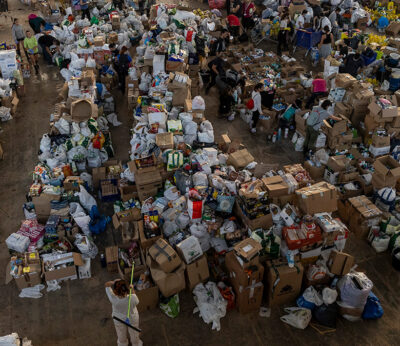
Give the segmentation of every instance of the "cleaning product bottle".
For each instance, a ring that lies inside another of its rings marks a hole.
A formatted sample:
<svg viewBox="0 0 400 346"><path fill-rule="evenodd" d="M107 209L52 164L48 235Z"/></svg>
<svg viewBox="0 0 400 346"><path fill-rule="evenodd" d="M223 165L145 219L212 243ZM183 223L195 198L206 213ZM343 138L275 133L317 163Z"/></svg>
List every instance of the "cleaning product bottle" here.
<svg viewBox="0 0 400 346"><path fill-rule="evenodd" d="M287 139L288 138L288 134L289 130L288 128L285 128L284 134L284 138Z"/></svg>
<svg viewBox="0 0 400 346"><path fill-rule="evenodd" d="M275 143L277 139L277 134L278 133L274 132L272 138L272 143Z"/></svg>

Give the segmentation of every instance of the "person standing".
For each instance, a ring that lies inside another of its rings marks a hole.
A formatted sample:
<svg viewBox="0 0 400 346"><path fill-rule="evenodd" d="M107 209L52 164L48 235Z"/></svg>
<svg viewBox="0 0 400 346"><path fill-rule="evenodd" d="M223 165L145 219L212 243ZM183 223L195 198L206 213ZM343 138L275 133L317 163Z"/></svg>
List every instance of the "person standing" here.
<svg viewBox="0 0 400 346"><path fill-rule="evenodd" d="M322 102L321 106L314 107L306 121L306 136L303 148L304 153L306 153L310 150L314 150L315 148L316 141L319 135L319 131L325 119L331 118L335 120L339 120L339 118L332 116L328 111L328 109L332 104L330 100L326 100Z"/></svg>
<svg viewBox="0 0 400 346"><path fill-rule="evenodd" d="M319 53L321 58L326 58L331 54L332 48L332 44L334 43L334 39L332 34L328 26L324 26L324 32L321 38L321 40L319 46Z"/></svg>
<svg viewBox="0 0 400 346"><path fill-rule="evenodd" d="M23 42L25 38L25 34L22 25L20 25L18 19L16 18L14 18L12 28L12 35L13 39L16 44L17 48L17 50L16 50L18 55L21 56L21 49L20 51L21 46L21 42Z"/></svg>
<svg viewBox="0 0 400 346"><path fill-rule="evenodd" d="M264 87L262 83L255 84L254 91L252 92L253 108L251 109L252 113L251 132L256 134L256 128L260 115L262 115L262 103L261 92L263 88Z"/></svg>
<svg viewBox="0 0 400 346"><path fill-rule="evenodd" d="M339 26L340 28L339 21L340 17L339 16L341 10L339 9L341 8L336 8L328 17L330 21L332 29L332 33L334 37L334 38L336 41L339 37Z"/></svg>
<svg viewBox="0 0 400 346"><path fill-rule="evenodd" d="M287 38L288 30L288 14L284 13L281 18L279 26L278 38L277 51L278 56L281 56L282 52L282 46L285 51L288 50Z"/></svg>
<svg viewBox="0 0 400 346"><path fill-rule="evenodd" d="M82 11L82 18L83 20L86 16L89 21L91 20L89 8L89 1L87 0L80 0L80 7Z"/></svg>
<svg viewBox="0 0 400 346"><path fill-rule="evenodd" d="M38 43L35 36L33 36L30 30L26 30L26 36L23 43L24 44L24 48L32 62L34 66L36 74L38 74L38 68L39 70L38 61Z"/></svg>
<svg viewBox="0 0 400 346"><path fill-rule="evenodd" d="M116 10L118 8L121 12L123 8L123 1L121 0L113 0L113 4Z"/></svg>
<svg viewBox="0 0 400 346"><path fill-rule="evenodd" d="M139 300L134 291L133 285L128 287L127 283L124 280L118 279L116 280L107 282L105 285L106 294L112 306L112 315L120 319L125 321L128 314L128 309L130 290L132 292L130 309L129 314L129 320L131 325L139 328L139 314L136 306L139 304ZM135 346L139 346L143 344L139 337L139 333L131 328L120 322L114 320L114 323L117 335L117 346L128 346L129 343L128 338L128 334L132 345Z"/></svg>
<svg viewBox="0 0 400 346"><path fill-rule="evenodd" d="M243 15L242 24L245 30L250 29L251 29L254 27L254 23L253 16L255 12L255 6L251 0L245 0L243 7Z"/></svg>
<svg viewBox="0 0 400 346"><path fill-rule="evenodd" d="M234 0L232 6L230 13L236 15L239 19L242 18L243 12L243 4L241 0Z"/></svg>
<svg viewBox="0 0 400 346"><path fill-rule="evenodd" d="M125 93L125 89L126 77L128 74L129 68L131 64L132 60L132 59L128 54L127 52L128 50L126 46L123 46L120 51L119 55L117 55L116 62L117 71L119 79L120 87L123 94Z"/></svg>

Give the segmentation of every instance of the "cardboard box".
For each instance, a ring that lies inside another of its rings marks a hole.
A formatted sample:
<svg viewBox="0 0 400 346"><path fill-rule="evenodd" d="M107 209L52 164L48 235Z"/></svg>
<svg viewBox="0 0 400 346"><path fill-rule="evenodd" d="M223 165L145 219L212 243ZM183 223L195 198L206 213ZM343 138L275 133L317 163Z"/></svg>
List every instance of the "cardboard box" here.
<svg viewBox="0 0 400 346"><path fill-rule="evenodd" d="M353 84L357 82L357 81L354 77L349 74L346 73L344 74L341 73L337 75L335 79L335 85L336 87L345 88L345 89L350 88Z"/></svg>
<svg viewBox="0 0 400 346"><path fill-rule="evenodd" d="M345 155L338 155L336 156L330 156L327 165L328 167L335 172L340 172L345 171L347 166L349 165L350 161Z"/></svg>
<svg viewBox="0 0 400 346"><path fill-rule="evenodd" d="M139 313L157 308L159 303L159 292L158 287L155 285L143 290L135 290L135 294L136 294L139 300L139 305L138 303L137 307Z"/></svg>
<svg viewBox="0 0 400 346"><path fill-rule="evenodd" d="M140 244L142 250L146 252L146 249L150 248L157 240L163 237L162 234L159 236L147 239L144 232L144 227L143 220L139 220L141 221L135 221L134 224L135 229L137 229L139 234Z"/></svg>
<svg viewBox="0 0 400 346"><path fill-rule="evenodd" d="M96 36L94 39L94 45L97 47L103 47L105 43L105 38L102 36Z"/></svg>
<svg viewBox="0 0 400 346"><path fill-rule="evenodd" d="M43 193L42 193L38 196L36 196L32 197L32 201L35 207L35 211L38 218L38 221L45 223L50 215L51 207L51 201L59 201L60 199L60 195L55 195Z"/></svg>
<svg viewBox="0 0 400 346"><path fill-rule="evenodd" d="M228 165L232 165L237 169L242 169L248 165L250 163L254 161L254 157L249 153L247 149L243 149L234 152L229 155L227 162Z"/></svg>
<svg viewBox="0 0 400 346"><path fill-rule="evenodd" d="M241 208L237 202L235 202L234 211L235 215L240 219L241 219L243 223L253 231L259 228L267 229L271 227L273 224L272 216L271 213L262 216L252 220L247 217L243 212Z"/></svg>
<svg viewBox="0 0 400 346"><path fill-rule="evenodd" d="M56 266L63 265L52 271L46 271L45 268L46 259L46 255L42 255L43 260L42 263L42 272L44 273L45 281L75 279L77 278L77 266L82 266L84 263L82 259L81 254L72 252L65 254L55 255L55 256L60 258L51 260L52 264ZM49 255L54 257L54 253Z"/></svg>
<svg viewBox="0 0 400 346"><path fill-rule="evenodd" d="M158 147L162 150L169 149L173 149L174 147L174 137L172 132L167 132L165 133L160 133L156 134L156 143Z"/></svg>
<svg viewBox="0 0 400 346"><path fill-rule="evenodd" d="M266 188L268 192L268 196L273 197L277 197L290 194L289 193L289 188L288 186L281 176L275 176L271 177L267 177L262 179L262 181Z"/></svg>
<svg viewBox="0 0 400 346"><path fill-rule="evenodd" d="M138 194L136 185L124 185L119 187L119 188L121 199L124 203L125 202L138 197Z"/></svg>
<svg viewBox="0 0 400 346"><path fill-rule="evenodd" d="M337 210L337 195L336 188L332 185L325 182L321 182L298 190L296 192L298 200L298 205L301 210L305 213L311 215L321 212L332 212Z"/></svg>
<svg viewBox="0 0 400 346"><path fill-rule="evenodd" d="M261 282L254 285L246 287L239 291L235 289L236 299L236 304L238 311L242 314L246 314L251 312L255 312L259 311L262 301L264 286Z"/></svg>
<svg viewBox="0 0 400 346"><path fill-rule="evenodd" d="M128 166L131 172L135 173L135 178L137 174L147 173L151 173L157 170L157 160L154 154L151 155L143 158L133 160L128 162Z"/></svg>
<svg viewBox="0 0 400 346"><path fill-rule="evenodd" d="M331 273L337 275L341 276L345 275L350 272L350 270L354 265L355 260L354 257L348 254L334 250L333 250L328 261L328 267Z"/></svg>
<svg viewBox="0 0 400 346"><path fill-rule="evenodd" d="M205 282L209 277L209 270L206 255L202 255L200 258L190 264L189 263L186 267L186 282L187 282L186 286L191 292L197 284Z"/></svg>
<svg viewBox="0 0 400 346"><path fill-rule="evenodd" d="M345 220L347 219L348 225L350 230L356 237L361 238L366 238L372 226L378 226L382 217L382 213L366 196L362 195L360 196L354 197L347 200L346 205L346 212L344 216Z"/></svg>
<svg viewBox="0 0 400 346"><path fill-rule="evenodd" d="M251 286L255 283L262 282L264 277L264 266L260 262L257 256L254 261L252 266L253 270L249 271L242 267L242 266L238 260L237 256L234 251L229 251L225 256L225 264L229 274L232 284L238 288L243 287Z"/></svg>
<svg viewBox="0 0 400 346"><path fill-rule="evenodd" d="M174 271L170 273L165 273L151 257L152 256L147 256L146 263L150 269L151 275L155 283L164 297L169 297L185 289L186 285L185 280L185 270L186 266L182 260L179 267Z"/></svg>
<svg viewBox="0 0 400 346"><path fill-rule="evenodd" d="M334 111L335 109L335 114L339 115L340 114L345 116L348 118L350 117L353 111L353 107L347 103L343 102L337 102L336 101Z"/></svg>
<svg viewBox="0 0 400 346"><path fill-rule="evenodd" d="M108 272L117 272L118 270L118 246L111 246L105 248L105 254L107 269Z"/></svg>
<svg viewBox="0 0 400 346"><path fill-rule="evenodd" d="M271 261L267 261L266 266L266 273L265 282L267 299L269 306L277 306L292 302L300 295L304 270L302 264L297 260L294 267L290 268L285 260L278 259Z"/></svg>
<svg viewBox="0 0 400 346"><path fill-rule="evenodd" d="M84 184L84 181L78 176L70 176L66 177L63 183L64 190L67 191L80 191L80 185Z"/></svg>
<svg viewBox="0 0 400 346"><path fill-rule="evenodd" d="M142 217L141 210L137 208L132 208L127 210L115 213L112 218L114 228L117 229L121 226L121 223L126 222L138 221L142 219Z"/></svg>
<svg viewBox="0 0 400 346"><path fill-rule="evenodd" d="M304 163L304 167L309 173L312 179L316 181L322 180L324 176L325 166L323 165L319 166L321 167L312 166L310 162L309 161L305 161Z"/></svg>
<svg viewBox="0 0 400 346"><path fill-rule="evenodd" d="M96 118L97 118L98 114L98 110L97 105L88 100L84 99L78 99L80 100L73 101L71 105L71 111L70 113L73 121L80 122L89 120L91 117Z"/></svg>
<svg viewBox="0 0 400 346"><path fill-rule="evenodd" d="M178 267L179 267L182 261L177 253L164 239L160 238L149 248L149 253L152 258L157 264L161 270L162 270L166 273L169 273L173 271Z"/></svg>
<svg viewBox="0 0 400 346"><path fill-rule="evenodd" d="M189 264L193 262L199 258L203 255L203 253L202 249L198 240L195 236L190 236L178 244L176 245L176 249L179 254L186 264Z"/></svg>
<svg viewBox="0 0 400 346"><path fill-rule="evenodd" d="M386 96L383 98L387 99L392 102L392 107L387 107L389 108L384 109L378 104L376 100L372 101L369 105L368 108L373 115L383 118L393 118L398 116L397 98L393 97Z"/></svg>
<svg viewBox="0 0 400 346"><path fill-rule="evenodd" d="M180 61L173 61L167 60L166 62L166 66L165 68L166 72L184 72L184 66L185 66L184 62Z"/></svg>
<svg viewBox="0 0 400 346"><path fill-rule="evenodd" d="M145 258L141 249L140 250L140 261L135 260L134 269L134 278L137 278L146 271L147 267L146 266ZM132 267L128 267L122 268L120 264L118 259L118 272L121 278L127 282L130 282L130 280L132 272ZM119 248L124 249L129 249L132 245L130 242L129 244L125 244L119 245Z"/></svg>
<svg viewBox="0 0 400 346"><path fill-rule="evenodd" d="M242 267L245 268L247 263L248 265L254 258L258 257L259 253L262 249L262 247L260 243L255 240L251 238L246 238L234 246L234 251L238 257L242 260L243 264Z"/></svg>
<svg viewBox="0 0 400 346"><path fill-rule="evenodd" d="M333 124L333 126L330 124L328 120L323 120L323 128L329 136L336 136L347 131L347 123L350 121L342 115L336 115L342 119L343 120L337 121Z"/></svg>
<svg viewBox="0 0 400 346"><path fill-rule="evenodd" d="M390 184L386 186L394 186L396 182L400 177L400 165L392 156L386 155L388 156L383 156L376 159L373 166L377 175L383 177L385 183Z"/></svg>
<svg viewBox="0 0 400 346"><path fill-rule="evenodd" d="M380 148L390 146L390 137L389 135L385 136L380 136L376 134L375 133L372 137L372 145L376 148Z"/></svg>
<svg viewBox="0 0 400 346"><path fill-rule="evenodd" d="M18 278L14 278L14 280L19 290L26 288L35 286L41 283L41 275L40 264L39 266L39 270L36 272L25 273Z"/></svg>

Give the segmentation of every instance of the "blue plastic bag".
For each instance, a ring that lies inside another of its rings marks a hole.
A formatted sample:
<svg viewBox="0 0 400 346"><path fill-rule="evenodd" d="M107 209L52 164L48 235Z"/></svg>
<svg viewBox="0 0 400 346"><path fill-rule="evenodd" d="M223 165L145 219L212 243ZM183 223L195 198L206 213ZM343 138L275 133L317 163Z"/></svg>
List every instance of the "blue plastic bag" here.
<svg viewBox="0 0 400 346"><path fill-rule="evenodd" d="M90 223L89 224L89 228L93 235L94 234L99 234L105 231L106 229L107 224L111 221L110 217L102 215L99 212L97 206L94 205L90 211L89 215L91 219Z"/></svg>
<svg viewBox="0 0 400 346"><path fill-rule="evenodd" d="M367 299L362 316L363 319L378 319L382 317L384 312L379 300L371 291Z"/></svg>

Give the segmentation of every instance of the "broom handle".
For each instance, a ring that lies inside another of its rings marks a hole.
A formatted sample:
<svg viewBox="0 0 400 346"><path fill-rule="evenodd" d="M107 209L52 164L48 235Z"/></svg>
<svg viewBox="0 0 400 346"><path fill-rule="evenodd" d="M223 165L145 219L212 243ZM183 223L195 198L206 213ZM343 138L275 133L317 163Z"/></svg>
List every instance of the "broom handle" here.
<svg viewBox="0 0 400 346"><path fill-rule="evenodd" d="M132 289L131 287L133 283L134 266L134 261L132 264L131 278L130 281L129 299L128 304L128 308L127 317L129 320L130 311L131 299L131 295Z"/></svg>

